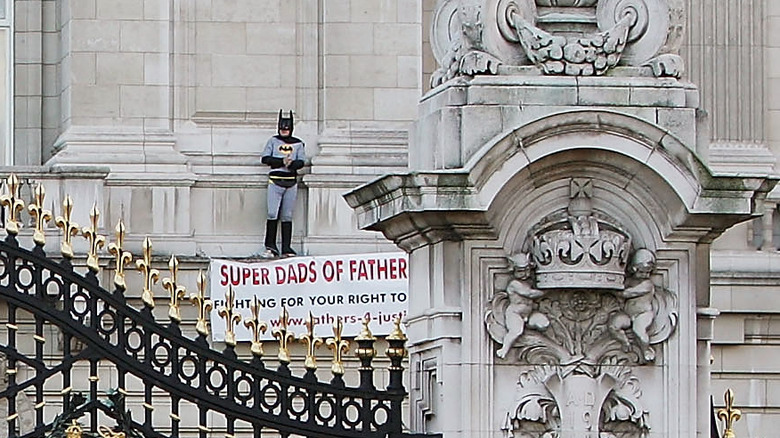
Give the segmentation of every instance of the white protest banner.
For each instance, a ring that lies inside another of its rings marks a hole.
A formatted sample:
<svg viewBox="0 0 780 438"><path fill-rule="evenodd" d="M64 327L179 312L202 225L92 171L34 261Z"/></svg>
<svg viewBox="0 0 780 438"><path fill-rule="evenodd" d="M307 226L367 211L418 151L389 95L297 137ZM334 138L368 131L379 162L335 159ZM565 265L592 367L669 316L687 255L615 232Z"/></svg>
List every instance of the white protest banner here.
<svg viewBox="0 0 780 438"><path fill-rule="evenodd" d="M272 339L271 330L279 326L282 306L289 312L288 327L296 336L306 332L305 321L311 311L317 324L315 334L323 338L333 336L332 327L337 318L342 318L345 338L359 335L364 317L370 317L370 329L376 335L387 335L392 331L394 318L406 316L408 296L408 266L406 253L376 253L370 254L288 258L269 262L246 263L212 258L210 265L210 296L215 305L211 313L212 338L216 341L224 341L226 322L219 315L219 309L225 306L226 294L231 285L235 293L234 310L242 315L242 323L234 328L237 341L252 341L251 332L244 326L243 321L251 318L250 304L256 296L261 304L260 319L268 323L269 329L262 337L266 340Z"/></svg>

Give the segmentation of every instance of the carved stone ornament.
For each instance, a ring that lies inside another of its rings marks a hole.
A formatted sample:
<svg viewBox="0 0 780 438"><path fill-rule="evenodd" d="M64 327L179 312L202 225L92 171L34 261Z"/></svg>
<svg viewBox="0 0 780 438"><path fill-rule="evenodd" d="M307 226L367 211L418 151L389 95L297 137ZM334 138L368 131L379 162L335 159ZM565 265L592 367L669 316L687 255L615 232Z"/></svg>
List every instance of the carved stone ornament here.
<svg viewBox="0 0 780 438"><path fill-rule="evenodd" d="M617 65L645 67L655 76L681 77L684 69L682 59L677 55L681 42L684 17L682 0L438 0L431 28L431 44L440 68L432 74L431 85L435 87L457 76L471 76L481 74L500 74L500 65L515 66L530 64L538 66L545 75L602 75Z"/></svg>
<svg viewBox="0 0 780 438"><path fill-rule="evenodd" d="M497 357L531 368L519 376L516 403L507 413L504 429L507 436L552 438L579 437L586 432L600 438L644 436L648 431L648 413L641 404L640 382L631 372L631 367L653 362L656 358L655 345L667 341L677 325L676 296L653 277L656 264L655 253L642 247L631 251L631 239L618 225L594 213L591 205L592 181L572 179L571 184L571 201L565 214L553 215L531 229L532 253L517 253L508 258L513 270L513 278L504 289L495 292L485 316L486 325L491 338L501 345Z"/></svg>

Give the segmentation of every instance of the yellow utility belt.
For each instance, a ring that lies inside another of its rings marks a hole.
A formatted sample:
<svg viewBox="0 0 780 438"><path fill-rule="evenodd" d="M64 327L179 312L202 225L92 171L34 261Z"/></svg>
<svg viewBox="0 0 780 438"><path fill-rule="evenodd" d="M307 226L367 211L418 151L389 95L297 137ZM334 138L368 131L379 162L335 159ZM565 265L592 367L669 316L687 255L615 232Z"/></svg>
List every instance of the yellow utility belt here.
<svg viewBox="0 0 780 438"><path fill-rule="evenodd" d="M284 188L289 188L297 183L297 176L283 176L269 175L269 183L278 185Z"/></svg>

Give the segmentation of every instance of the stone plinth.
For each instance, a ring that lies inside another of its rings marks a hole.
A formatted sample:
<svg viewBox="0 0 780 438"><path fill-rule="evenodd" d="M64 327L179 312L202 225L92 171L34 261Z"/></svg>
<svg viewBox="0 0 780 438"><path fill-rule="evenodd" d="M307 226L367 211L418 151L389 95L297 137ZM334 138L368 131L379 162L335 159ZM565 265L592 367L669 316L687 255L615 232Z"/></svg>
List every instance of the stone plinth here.
<svg viewBox="0 0 780 438"><path fill-rule="evenodd" d="M380 232L410 253L410 307L407 321L411 348L413 430L443 433L445 437L562 437L607 436L685 438L710 432L709 346L715 312L709 305L709 243L732 224L760 215L765 197L777 181L761 175L746 178L714 176L697 154L697 89L674 79L621 76L594 78L521 76L486 77L451 81L424 97L409 155L413 171L385 176L346 194L347 202L357 211L359 227Z"/></svg>

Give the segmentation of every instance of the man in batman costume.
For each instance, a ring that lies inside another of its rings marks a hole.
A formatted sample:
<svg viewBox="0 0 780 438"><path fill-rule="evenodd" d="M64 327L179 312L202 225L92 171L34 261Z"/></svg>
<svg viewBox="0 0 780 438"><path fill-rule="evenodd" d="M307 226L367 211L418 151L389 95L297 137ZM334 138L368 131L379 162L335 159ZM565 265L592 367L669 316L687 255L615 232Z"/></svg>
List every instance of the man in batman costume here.
<svg viewBox="0 0 780 438"><path fill-rule="evenodd" d="M278 134L268 140L262 154L262 163L270 166L267 199L267 216L265 240L265 250L261 257L265 258L286 257L297 255L291 246L293 212L297 196L297 170L301 169L304 165L305 154L303 141L292 136L294 121L292 110L286 118L280 109L278 121ZM282 247L280 252L276 242L278 223L281 222Z"/></svg>

